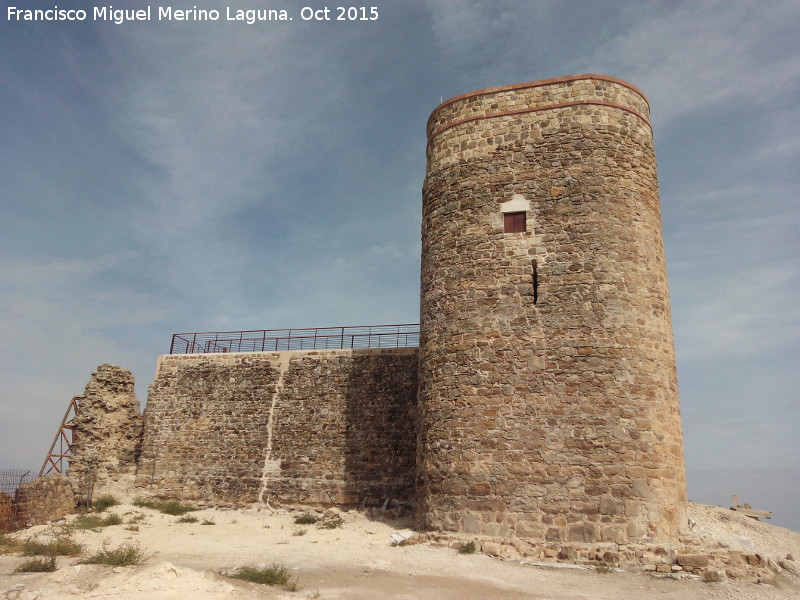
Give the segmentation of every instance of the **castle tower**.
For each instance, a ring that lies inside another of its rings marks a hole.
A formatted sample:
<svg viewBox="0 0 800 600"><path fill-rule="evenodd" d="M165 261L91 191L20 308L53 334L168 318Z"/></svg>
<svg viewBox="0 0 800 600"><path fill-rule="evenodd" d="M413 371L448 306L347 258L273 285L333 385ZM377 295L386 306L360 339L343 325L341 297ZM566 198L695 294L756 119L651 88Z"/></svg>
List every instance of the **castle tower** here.
<svg viewBox="0 0 800 600"><path fill-rule="evenodd" d="M417 466L418 526L425 529L561 545L673 539L686 522L685 474L674 353L649 106L645 96L631 84L605 75L580 75L475 91L449 100L435 109L428 122L427 171L423 195L420 370L420 423Z"/></svg>

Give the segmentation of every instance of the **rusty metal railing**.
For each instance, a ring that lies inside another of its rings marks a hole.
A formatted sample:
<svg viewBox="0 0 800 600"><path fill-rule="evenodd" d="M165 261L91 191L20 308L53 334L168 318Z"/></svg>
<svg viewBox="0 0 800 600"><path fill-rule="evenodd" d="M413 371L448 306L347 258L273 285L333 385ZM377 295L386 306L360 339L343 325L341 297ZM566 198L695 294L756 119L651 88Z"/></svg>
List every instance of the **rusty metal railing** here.
<svg viewBox="0 0 800 600"><path fill-rule="evenodd" d="M7 469L0 469L0 533L9 533L25 527L24 518L26 507L19 497L18 489L25 481L30 479L31 472L17 469L13 470Z"/></svg>
<svg viewBox="0 0 800 600"><path fill-rule="evenodd" d="M185 354L239 352L261 352L295 350L384 348L397 347L416 347L419 343L419 324L399 324L392 325L356 326L295 329L259 330L221 332L177 333L173 335L169 354Z"/></svg>

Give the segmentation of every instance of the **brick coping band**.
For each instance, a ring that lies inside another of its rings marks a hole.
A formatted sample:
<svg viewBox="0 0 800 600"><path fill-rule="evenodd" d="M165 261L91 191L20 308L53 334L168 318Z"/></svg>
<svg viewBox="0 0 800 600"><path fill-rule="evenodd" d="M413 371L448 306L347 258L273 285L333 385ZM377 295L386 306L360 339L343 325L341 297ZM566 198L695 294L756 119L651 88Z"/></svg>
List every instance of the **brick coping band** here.
<svg viewBox="0 0 800 600"><path fill-rule="evenodd" d="M644 93L637 87L623 80L609 76L594 74L581 74L577 75L546 79L523 83L486 88L458 95L443 102L434 109L428 119L426 126L428 130L435 114L444 107L467 98L507 91L539 87L560 83L591 79L607 81L626 87L641 96L649 108L649 101ZM451 128L464 123L485 119L507 116L580 105L595 105L606 106L626 111L638 117L652 129L649 119L640 112L621 105L600 101L585 100L559 103L550 105L512 111L508 111L482 115L464 119L450 123L433 132L428 135L428 147L436 136Z"/></svg>

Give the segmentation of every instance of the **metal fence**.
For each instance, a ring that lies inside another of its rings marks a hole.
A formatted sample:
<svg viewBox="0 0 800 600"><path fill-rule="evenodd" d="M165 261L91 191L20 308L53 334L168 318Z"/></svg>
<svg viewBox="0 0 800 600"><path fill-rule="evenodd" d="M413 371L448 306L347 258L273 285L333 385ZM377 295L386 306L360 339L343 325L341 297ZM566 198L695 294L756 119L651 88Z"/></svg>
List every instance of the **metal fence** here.
<svg viewBox="0 0 800 600"><path fill-rule="evenodd" d="M25 482L30 480L31 471L6 469L0 471L0 532L5 533L15 531L24 527L24 516L26 511L26 507L21 506L18 488Z"/></svg>
<svg viewBox="0 0 800 600"><path fill-rule="evenodd" d="M419 343L419 324L399 324L390 325L338 327L220 332L184 333L173 334L170 354L222 353L227 352L261 352L295 350L384 348L397 347L416 347Z"/></svg>

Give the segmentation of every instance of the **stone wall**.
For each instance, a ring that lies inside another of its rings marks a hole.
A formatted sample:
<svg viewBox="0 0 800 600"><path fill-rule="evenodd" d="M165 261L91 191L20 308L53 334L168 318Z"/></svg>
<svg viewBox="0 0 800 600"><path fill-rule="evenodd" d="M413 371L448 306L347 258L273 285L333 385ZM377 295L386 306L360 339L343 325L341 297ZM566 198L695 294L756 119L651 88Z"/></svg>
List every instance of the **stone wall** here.
<svg viewBox="0 0 800 600"><path fill-rule="evenodd" d="M16 506L19 521L26 526L40 525L65 516L74 513L77 508L70 481L67 477L60 475L51 475L46 477L23 483L16 492Z"/></svg>
<svg viewBox="0 0 800 600"><path fill-rule="evenodd" d="M420 436L418 448L418 526L423 529L513 540L543 541L567 553L570 545L674 539L687 523L681 428L654 154L647 101L635 87L610 77L585 75L477 91L446 102L435 110L428 123L428 164L423 196L420 373ZM504 211L525 211L526 231L505 233Z"/></svg>
<svg viewBox="0 0 800 600"><path fill-rule="evenodd" d="M88 504L93 496L111 493L120 493L130 486L136 467L142 428L139 404L134 393L134 379L131 372L114 365L105 364L100 366L92 374L83 394L75 397L77 407L72 423L74 434L74 443L69 464L68 474L77 502Z"/></svg>
<svg viewBox="0 0 800 600"><path fill-rule="evenodd" d="M199 355L172 355L161 357L145 411L143 444L136 481L139 493L190 500L199 504L300 503L349 505L374 504L386 498L410 500L413 496L416 424L417 352L415 348Z"/></svg>

